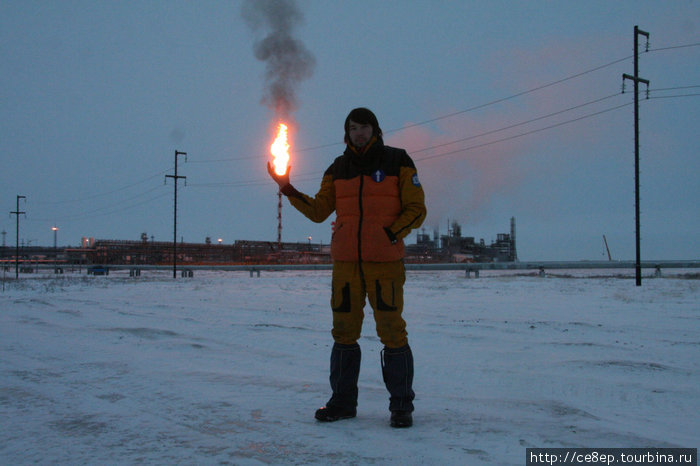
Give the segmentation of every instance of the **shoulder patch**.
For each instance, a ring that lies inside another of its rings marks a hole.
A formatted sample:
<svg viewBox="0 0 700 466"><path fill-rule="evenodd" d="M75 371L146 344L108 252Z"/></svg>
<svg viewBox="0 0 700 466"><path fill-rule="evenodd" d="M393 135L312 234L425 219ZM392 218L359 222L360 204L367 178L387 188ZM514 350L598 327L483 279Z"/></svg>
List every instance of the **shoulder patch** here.
<svg viewBox="0 0 700 466"><path fill-rule="evenodd" d="M412 181L413 185L417 187L421 187L421 184L418 177L417 173L415 173L412 177Z"/></svg>

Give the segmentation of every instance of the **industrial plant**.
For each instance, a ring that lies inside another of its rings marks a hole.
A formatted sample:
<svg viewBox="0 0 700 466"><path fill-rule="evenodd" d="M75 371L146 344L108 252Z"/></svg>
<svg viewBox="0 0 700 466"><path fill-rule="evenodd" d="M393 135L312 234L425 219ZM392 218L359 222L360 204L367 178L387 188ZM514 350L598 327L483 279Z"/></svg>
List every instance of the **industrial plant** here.
<svg viewBox="0 0 700 466"><path fill-rule="evenodd" d="M232 244L224 244L220 240L213 242L208 237L201 243L155 241L144 232L139 240L122 240L83 238L79 247L61 247L24 246L17 248L3 245L0 254L0 260L6 267L21 262L22 272L32 272L32 267L44 264L54 264L58 267L76 265L170 265L176 257L178 264L185 266L248 264L322 264L331 262L330 244L303 242L237 240ZM517 262L515 227L515 219L511 217L509 233L500 233L488 244L482 239L462 235L461 225L455 221L451 222L445 235L434 229L431 236L425 229L419 230L415 244L406 244L406 263L487 262Z"/></svg>

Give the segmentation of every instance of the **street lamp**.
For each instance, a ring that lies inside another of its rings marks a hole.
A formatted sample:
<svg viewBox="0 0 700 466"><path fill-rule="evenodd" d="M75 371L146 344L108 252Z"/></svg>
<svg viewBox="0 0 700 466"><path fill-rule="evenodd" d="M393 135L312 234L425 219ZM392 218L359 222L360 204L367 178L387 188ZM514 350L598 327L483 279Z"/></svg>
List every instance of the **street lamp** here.
<svg viewBox="0 0 700 466"><path fill-rule="evenodd" d="M53 231L54 235L54 250L56 253L57 245L57 231L60 229L54 225L51 229Z"/></svg>
<svg viewBox="0 0 700 466"><path fill-rule="evenodd" d="M53 231L54 235L54 272L56 273L58 272L58 268L57 241L57 232L59 229L58 227L54 225L51 229Z"/></svg>

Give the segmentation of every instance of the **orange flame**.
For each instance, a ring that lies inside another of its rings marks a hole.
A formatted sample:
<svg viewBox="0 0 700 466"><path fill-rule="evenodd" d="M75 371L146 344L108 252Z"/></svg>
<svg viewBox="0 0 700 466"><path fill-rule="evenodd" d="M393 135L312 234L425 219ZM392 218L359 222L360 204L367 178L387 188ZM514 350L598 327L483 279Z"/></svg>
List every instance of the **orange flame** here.
<svg viewBox="0 0 700 466"><path fill-rule="evenodd" d="M290 146L288 143L288 126L280 122L277 135L273 143L270 147L270 151L274 158L273 160L273 164L275 168L275 172L279 175L284 175L286 172L290 158L289 151Z"/></svg>

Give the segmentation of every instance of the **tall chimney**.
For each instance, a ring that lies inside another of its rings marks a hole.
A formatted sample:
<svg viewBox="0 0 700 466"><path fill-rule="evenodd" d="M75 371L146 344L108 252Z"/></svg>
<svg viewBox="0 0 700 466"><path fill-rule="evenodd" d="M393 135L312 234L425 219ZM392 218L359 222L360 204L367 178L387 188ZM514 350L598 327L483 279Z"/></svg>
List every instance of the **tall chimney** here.
<svg viewBox="0 0 700 466"><path fill-rule="evenodd" d="M517 256L516 241L516 233L515 218L511 216L511 257L512 261L517 262L518 260Z"/></svg>

